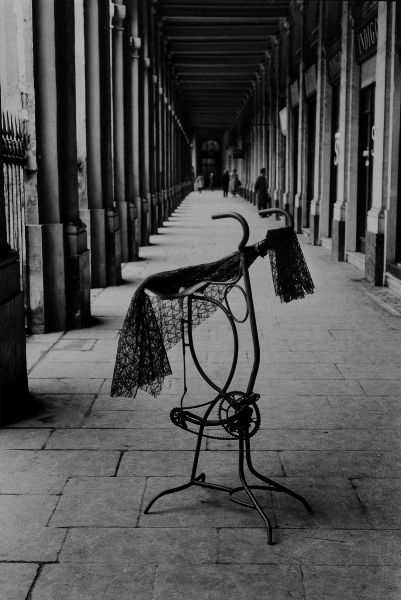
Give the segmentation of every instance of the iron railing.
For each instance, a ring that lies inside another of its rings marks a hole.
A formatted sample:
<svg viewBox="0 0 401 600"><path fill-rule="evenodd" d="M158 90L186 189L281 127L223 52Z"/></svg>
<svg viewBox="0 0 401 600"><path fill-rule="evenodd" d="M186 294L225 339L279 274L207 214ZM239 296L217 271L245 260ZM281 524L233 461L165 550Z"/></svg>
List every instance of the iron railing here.
<svg viewBox="0 0 401 600"><path fill-rule="evenodd" d="M27 297L26 274L26 247L25 224L25 198L24 175L24 166L27 144L27 135L21 122L18 118L5 111L2 115L3 170L4 178L4 190L7 236L7 240L12 249L16 250L19 256L21 287L24 292L25 302Z"/></svg>

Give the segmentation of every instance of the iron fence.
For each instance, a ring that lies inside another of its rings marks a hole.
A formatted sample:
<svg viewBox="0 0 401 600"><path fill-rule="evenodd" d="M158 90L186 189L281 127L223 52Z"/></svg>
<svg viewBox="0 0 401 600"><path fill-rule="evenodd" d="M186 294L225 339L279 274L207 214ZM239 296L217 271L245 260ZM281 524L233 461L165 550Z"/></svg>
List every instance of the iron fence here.
<svg viewBox="0 0 401 600"><path fill-rule="evenodd" d="M4 178L4 190L7 236L8 244L19 253L21 287L24 292L25 302L27 297L26 274L26 247L25 224L25 198L24 175L24 166L27 144L27 136L20 120L6 111L2 113L3 170Z"/></svg>

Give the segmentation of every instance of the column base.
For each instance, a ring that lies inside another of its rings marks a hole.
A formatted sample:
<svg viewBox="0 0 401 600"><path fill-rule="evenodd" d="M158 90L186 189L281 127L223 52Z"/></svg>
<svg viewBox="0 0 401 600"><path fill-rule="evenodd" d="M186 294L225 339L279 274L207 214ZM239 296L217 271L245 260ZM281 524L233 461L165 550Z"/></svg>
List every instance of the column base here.
<svg viewBox="0 0 401 600"><path fill-rule="evenodd" d="M26 360L25 321L23 295L20 290L18 257L16 253L12 253L11 255L0 260L0 425L4 425L22 416L29 400Z"/></svg>
<svg viewBox="0 0 401 600"><path fill-rule="evenodd" d="M66 231L68 254L66 258L67 270L66 268L67 280L66 290L67 304L67 327L72 329L85 327L89 325L91 317L90 306L90 252L87 247L87 234L85 224L70 224L66 226Z"/></svg>
<svg viewBox="0 0 401 600"><path fill-rule="evenodd" d="M319 226L320 218L319 214L310 214L310 225L309 230L310 228L309 242L313 245L318 246L316 245L320 245L319 238Z"/></svg>
<svg viewBox="0 0 401 600"><path fill-rule="evenodd" d="M383 285L384 279L384 234L367 231L365 238L366 242L365 251L365 275L367 280L377 286Z"/></svg>
<svg viewBox="0 0 401 600"><path fill-rule="evenodd" d="M145 246L149 245L149 225L150 219L148 198L141 198L141 213L142 211L141 220L141 246Z"/></svg>
<svg viewBox="0 0 401 600"><path fill-rule="evenodd" d="M28 277L28 288L30 313L29 318L29 328L32 333L45 333L65 330L67 321L65 277L64 225L60 224L43 224L39 225L26 225L27 245L27 264L29 264Z"/></svg>
<svg viewBox="0 0 401 600"><path fill-rule="evenodd" d="M87 241L90 252L90 267L91 287L104 287L107 285L106 262L106 242L105 219L105 209L81 209L80 214L81 220L85 223L87 232Z"/></svg>
<svg viewBox="0 0 401 600"><path fill-rule="evenodd" d="M287 211L287 212L291 212L291 207L290 196L289 192L284 192L283 197L283 209Z"/></svg>
<svg viewBox="0 0 401 600"><path fill-rule="evenodd" d="M301 194L297 194L295 197L294 216L294 228L297 233L302 233L303 229L303 225L302 221L303 217L302 204L302 198Z"/></svg>
<svg viewBox="0 0 401 600"><path fill-rule="evenodd" d="M119 213L113 208L106 211L107 229L106 233L107 239L107 285L115 286L120 284L122 279L121 274L121 250L119 226Z"/></svg>
<svg viewBox="0 0 401 600"><path fill-rule="evenodd" d="M128 230L129 226L128 219L128 202L124 201L117 202L117 206L119 214L119 229L120 235L121 255L121 259L124 263L129 261L129 249L128 236L129 238Z"/></svg>
<svg viewBox="0 0 401 600"><path fill-rule="evenodd" d="M151 214L151 234L157 234L158 230L158 208L157 197L156 193L152 193L150 196Z"/></svg>
<svg viewBox="0 0 401 600"><path fill-rule="evenodd" d="M136 202L128 202L128 241L129 261L137 261L139 257L138 233L137 229L138 227L137 222L138 220Z"/></svg>
<svg viewBox="0 0 401 600"><path fill-rule="evenodd" d="M340 221L333 219L332 224L332 257L335 261L339 262L345 260L345 221Z"/></svg>

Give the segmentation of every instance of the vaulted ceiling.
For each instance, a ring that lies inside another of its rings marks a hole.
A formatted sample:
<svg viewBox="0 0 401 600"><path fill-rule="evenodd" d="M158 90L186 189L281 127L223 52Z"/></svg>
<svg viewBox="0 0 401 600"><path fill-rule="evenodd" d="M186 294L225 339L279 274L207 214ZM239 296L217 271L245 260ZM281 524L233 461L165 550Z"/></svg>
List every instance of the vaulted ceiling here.
<svg viewBox="0 0 401 600"><path fill-rule="evenodd" d="M248 91L271 43L270 36L278 34L280 20L289 15L289 0L159 0L158 5L164 34L168 41L173 63L176 67L176 77L189 117L196 130L220 130L231 126L241 102Z"/></svg>

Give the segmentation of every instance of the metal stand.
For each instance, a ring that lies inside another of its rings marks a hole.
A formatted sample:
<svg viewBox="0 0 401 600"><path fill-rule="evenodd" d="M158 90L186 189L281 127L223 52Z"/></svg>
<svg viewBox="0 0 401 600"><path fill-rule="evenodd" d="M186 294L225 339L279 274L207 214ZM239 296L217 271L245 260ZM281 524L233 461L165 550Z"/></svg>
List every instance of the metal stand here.
<svg viewBox="0 0 401 600"><path fill-rule="evenodd" d="M210 282L202 282L194 288L183 290L173 296L163 295L163 299L179 299L182 307L182 345L184 372L184 390L179 408L173 409L170 416L174 424L197 435L197 440L190 478L188 482L180 486L164 490L153 498L143 511L147 514L159 498L196 486L227 492L232 501L243 506L257 510L266 526L269 546L273 543L272 524L252 490L259 490L281 492L289 495L302 503L308 512L312 514L312 509L305 498L258 472L252 464L250 438L258 431L260 423L260 414L256 403L260 396L252 392L260 361L260 349L248 268L244 252L249 236L249 228L244 218L235 212L221 215L216 215L211 218L233 217L241 223L243 230L243 237L239 247L241 253L241 273L237 280L224 283L228 288L225 294L226 306L203 293ZM230 324L233 336L234 346L232 365L225 384L221 387L211 380L203 370L196 355L192 333L192 305L195 300L210 302L223 311ZM197 474L199 458L203 437L223 439L238 438L238 464L241 486L233 488L208 482L205 473ZM249 317L254 353L253 366L246 392L228 391L236 369L238 354L238 337L235 323L244 323ZM186 377L186 348L189 348L194 363L202 378L219 393L208 405L202 417L188 409L197 409L205 404L192 407L184 406L183 400L187 392ZM239 320L232 313L227 300L227 293L234 287L241 289L246 300L247 310L245 318ZM249 485L245 475L245 464L252 475L267 485ZM222 437L205 432L206 428L220 426L230 437ZM240 492L246 492L250 502L234 497ZM283 213L290 222L291 217L280 209L269 209L269 213ZM242 275L245 289L237 284ZM211 418L212 412L217 410L217 418Z"/></svg>

